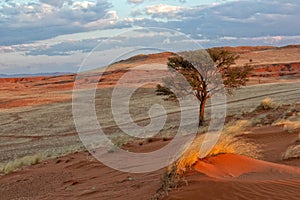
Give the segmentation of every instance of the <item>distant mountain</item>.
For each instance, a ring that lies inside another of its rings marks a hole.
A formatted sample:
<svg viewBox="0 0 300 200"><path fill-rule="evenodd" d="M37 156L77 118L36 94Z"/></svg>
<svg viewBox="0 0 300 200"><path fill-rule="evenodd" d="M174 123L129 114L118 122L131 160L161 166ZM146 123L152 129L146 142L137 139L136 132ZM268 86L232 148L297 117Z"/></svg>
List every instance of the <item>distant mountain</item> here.
<svg viewBox="0 0 300 200"><path fill-rule="evenodd" d="M15 78L30 77L45 76L57 76L62 75L73 74L70 72L55 72L51 73L42 73L26 74L0 74L0 78Z"/></svg>

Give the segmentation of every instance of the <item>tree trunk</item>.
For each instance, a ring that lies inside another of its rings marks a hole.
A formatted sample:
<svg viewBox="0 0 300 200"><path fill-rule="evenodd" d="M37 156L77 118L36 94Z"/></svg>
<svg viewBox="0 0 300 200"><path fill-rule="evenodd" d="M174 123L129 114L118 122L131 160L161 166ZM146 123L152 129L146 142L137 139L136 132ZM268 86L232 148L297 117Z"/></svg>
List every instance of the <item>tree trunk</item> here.
<svg viewBox="0 0 300 200"><path fill-rule="evenodd" d="M200 101L200 105L199 120L199 126L205 125L204 124L204 119L205 107L207 99L207 96L204 96L202 99L201 103Z"/></svg>

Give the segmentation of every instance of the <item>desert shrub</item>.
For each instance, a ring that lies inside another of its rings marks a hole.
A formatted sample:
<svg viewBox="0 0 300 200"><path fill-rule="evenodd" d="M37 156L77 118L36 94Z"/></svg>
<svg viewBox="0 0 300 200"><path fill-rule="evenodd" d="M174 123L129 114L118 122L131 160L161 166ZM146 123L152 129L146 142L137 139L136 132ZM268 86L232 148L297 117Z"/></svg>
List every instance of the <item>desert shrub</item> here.
<svg viewBox="0 0 300 200"><path fill-rule="evenodd" d="M259 108L261 108L265 110L273 109L276 108L277 105L276 104L271 98L266 98L262 100L260 104Z"/></svg>
<svg viewBox="0 0 300 200"><path fill-rule="evenodd" d="M237 135L241 134L245 129L246 128L252 125L251 121L247 120L238 120L236 121L232 121L225 125L223 131L224 134L228 134Z"/></svg>
<svg viewBox="0 0 300 200"><path fill-rule="evenodd" d="M286 120L282 120L278 122L277 121L276 125L284 126L282 127L289 132L293 132L298 129L300 129L300 121L294 121Z"/></svg>
<svg viewBox="0 0 300 200"><path fill-rule="evenodd" d="M161 86L163 85L158 84L156 87L156 94L159 95L174 95L174 94L171 90L166 87Z"/></svg>
<svg viewBox="0 0 300 200"><path fill-rule="evenodd" d="M289 117L290 118L283 120L285 119L280 120L276 122L275 121L275 125L283 126L283 128L289 132L294 132L299 129L300 129L300 116L298 112L295 116Z"/></svg>
<svg viewBox="0 0 300 200"><path fill-rule="evenodd" d="M182 174L177 173L177 167L175 164L171 164L173 165L168 166L161 178L161 184L159 189L157 190L155 195L150 198L152 200L156 200L163 199L163 197L167 196L169 192L171 189L175 189L183 185L188 185L188 183L187 181Z"/></svg>
<svg viewBox="0 0 300 200"><path fill-rule="evenodd" d="M283 160L295 159L300 158L300 145L293 145L289 147L288 148L284 153L282 157Z"/></svg>
<svg viewBox="0 0 300 200"><path fill-rule="evenodd" d="M20 168L25 166L29 166L34 165L40 162L41 158L41 156L37 154L37 155L26 156L9 162L4 165L1 170L2 171L6 174L14 171Z"/></svg>

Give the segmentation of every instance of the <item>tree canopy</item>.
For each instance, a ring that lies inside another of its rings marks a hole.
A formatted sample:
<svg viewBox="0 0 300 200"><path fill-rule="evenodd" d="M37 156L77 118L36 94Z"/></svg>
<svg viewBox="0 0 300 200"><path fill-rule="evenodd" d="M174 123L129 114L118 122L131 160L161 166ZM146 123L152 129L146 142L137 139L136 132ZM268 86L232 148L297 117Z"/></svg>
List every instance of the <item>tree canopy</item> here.
<svg viewBox="0 0 300 200"><path fill-rule="evenodd" d="M202 125L204 121L204 111L207 99L218 92L220 92L220 85L223 83L216 81L218 80L217 76L221 76L220 78L223 82L224 86L231 95L232 89L238 88L245 85L248 80L248 76L252 70L252 67L248 65L242 66L234 66L236 61L239 57L239 56L222 48L213 48L206 50L201 50L190 52L183 52L181 56L177 56L169 57L167 65L171 69L175 70L183 75L193 89L193 93L198 99L200 104L199 119L199 125ZM157 85L157 89L156 91L158 95L166 95L170 97L174 97L173 92L165 86Z"/></svg>

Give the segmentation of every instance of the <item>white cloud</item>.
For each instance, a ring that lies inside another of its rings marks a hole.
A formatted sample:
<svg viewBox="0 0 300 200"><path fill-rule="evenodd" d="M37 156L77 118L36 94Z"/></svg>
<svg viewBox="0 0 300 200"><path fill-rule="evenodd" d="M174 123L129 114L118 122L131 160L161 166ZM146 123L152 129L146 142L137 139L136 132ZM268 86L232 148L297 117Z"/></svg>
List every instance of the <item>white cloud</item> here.
<svg viewBox="0 0 300 200"><path fill-rule="evenodd" d="M146 18L141 18L137 17L135 18L127 17L129 18L124 18L125 23L126 22L130 22L131 23L139 21L142 21Z"/></svg>
<svg viewBox="0 0 300 200"><path fill-rule="evenodd" d="M97 27L98 28L104 28L109 25L113 25L116 24L119 18L116 11L110 10L112 11L108 11L107 14L104 19L100 19L96 21L93 21L83 25L84 27L89 28Z"/></svg>
<svg viewBox="0 0 300 200"><path fill-rule="evenodd" d="M145 3L138 5L132 5L133 9L123 19L124 13L117 13L108 0L40 0L40 4L35 0L35 3L8 3L0 5L0 49L1 57L0 70L4 69L19 71L22 67L33 66L37 72L40 66L50 67L48 71L56 71L55 66L63 67L63 71L70 71L80 60L79 58L83 57L101 41L110 36L120 32L120 28L134 26L167 28L180 31L197 41L205 47L243 45L275 45L279 46L300 42L300 20L300 2L292 0L279 1L267 0L250 0L236 1L190 7L186 3L183 7L165 4L151 5L158 0L142 1ZM136 45L165 47L169 45L176 46L185 42L174 36L165 33L142 32L138 34L117 38L101 45L102 49L109 49ZM99 34L95 34L96 30L106 32ZM84 38L77 35L84 34Z"/></svg>
<svg viewBox="0 0 300 200"><path fill-rule="evenodd" d="M155 5L147 6L145 9L146 14L151 15L153 17L175 17L177 13L181 10L182 10L182 7L178 6L169 5L165 4L157 4L159 5Z"/></svg>
<svg viewBox="0 0 300 200"><path fill-rule="evenodd" d="M0 7L0 15L1 13L0 25L3 29L0 33L0 45L8 45L26 43L33 41L46 39L61 35L88 31L110 26L115 24L118 18L115 12L110 10L112 5L107 0L88 1L70 0L65 2L59 1L47 1L47 3L39 2L41 3L8 3ZM64 6L59 7L55 5L63 5Z"/></svg>
<svg viewBox="0 0 300 200"><path fill-rule="evenodd" d="M178 12L181 8L179 6L175 6L163 4L157 4L159 5L147 6L146 9L147 14L166 13L171 12Z"/></svg>
<svg viewBox="0 0 300 200"><path fill-rule="evenodd" d="M128 3L139 4L144 3L145 0L127 0Z"/></svg>
<svg viewBox="0 0 300 200"><path fill-rule="evenodd" d="M40 0L40 2L47 4L48 4L55 7L59 7L63 6L64 3L66 3L66 4L71 2L71 0Z"/></svg>
<svg viewBox="0 0 300 200"><path fill-rule="evenodd" d="M89 9L87 8L92 7L96 5L96 3L94 2L87 1L79 2L81 1L77 1L73 2L73 3L71 7L72 9L76 10Z"/></svg>

